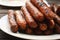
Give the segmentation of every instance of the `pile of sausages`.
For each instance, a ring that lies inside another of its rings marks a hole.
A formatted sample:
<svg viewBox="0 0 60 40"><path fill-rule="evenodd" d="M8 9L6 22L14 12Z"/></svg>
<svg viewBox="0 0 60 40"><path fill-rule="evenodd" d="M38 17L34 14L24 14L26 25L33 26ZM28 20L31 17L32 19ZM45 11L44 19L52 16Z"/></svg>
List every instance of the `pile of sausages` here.
<svg viewBox="0 0 60 40"><path fill-rule="evenodd" d="M41 0L31 0L27 2L26 1L26 6L21 7L21 10L14 10L16 11L12 10L9 10L8 13L8 17L9 23L11 27L10 27L12 32L17 33L15 32L19 31L23 33L37 35L45 35L56 34L56 33L60 34L60 7L56 7L54 6L56 5L51 5L51 7L49 7ZM54 9L56 8L57 10Z"/></svg>

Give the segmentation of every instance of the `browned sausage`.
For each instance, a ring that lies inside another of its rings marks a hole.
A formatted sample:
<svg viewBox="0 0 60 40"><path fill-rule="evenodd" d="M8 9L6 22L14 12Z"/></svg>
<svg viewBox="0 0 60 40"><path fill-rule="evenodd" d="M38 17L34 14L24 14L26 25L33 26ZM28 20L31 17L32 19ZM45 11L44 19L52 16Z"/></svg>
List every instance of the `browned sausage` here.
<svg viewBox="0 0 60 40"><path fill-rule="evenodd" d="M45 23L41 23L39 26L40 30L44 31L47 30L47 25Z"/></svg>
<svg viewBox="0 0 60 40"><path fill-rule="evenodd" d="M19 28L23 29L24 31L26 28L26 24L27 24L23 16L22 15L22 11L17 11L19 10L15 11L16 20L19 26Z"/></svg>
<svg viewBox="0 0 60 40"><path fill-rule="evenodd" d="M36 20L40 21L40 22L44 20L44 15L34 6L33 5L31 2L27 2L26 5L26 7L30 13Z"/></svg>
<svg viewBox="0 0 60 40"><path fill-rule="evenodd" d="M14 11L13 10L9 10L8 13L8 18L11 28L12 32L17 32L18 30L18 26L15 20Z"/></svg>
<svg viewBox="0 0 60 40"><path fill-rule="evenodd" d="M59 15L60 18L60 7L59 5L56 12L58 16Z"/></svg>
<svg viewBox="0 0 60 40"><path fill-rule="evenodd" d="M52 3L50 7L53 12L56 13L58 6L58 4L57 6L54 2L53 5Z"/></svg>
<svg viewBox="0 0 60 40"><path fill-rule="evenodd" d="M57 4L52 4L50 7L54 13L55 12L59 17L60 15L60 6L56 5Z"/></svg>
<svg viewBox="0 0 60 40"><path fill-rule="evenodd" d="M22 9L21 9L23 13L28 24L31 28L36 28L37 26L37 24L34 20L30 14L27 10L26 7L22 7Z"/></svg>
<svg viewBox="0 0 60 40"><path fill-rule="evenodd" d="M54 28L55 24L54 20L49 20L49 28L52 29Z"/></svg>
<svg viewBox="0 0 60 40"><path fill-rule="evenodd" d="M38 28L37 28L33 30L33 34L38 35L42 35L44 33Z"/></svg>
<svg viewBox="0 0 60 40"><path fill-rule="evenodd" d="M48 19L52 19L52 17L50 17L49 13L52 13L51 12L47 10L47 5L42 2L41 2L41 0L30 0ZM49 10L51 10L49 9ZM48 12L49 12L49 13Z"/></svg>
<svg viewBox="0 0 60 40"><path fill-rule="evenodd" d="M59 17L55 15L55 19L54 17L55 21L56 22L60 25L60 17Z"/></svg>
<svg viewBox="0 0 60 40"><path fill-rule="evenodd" d="M28 28L26 30L27 35L28 34L32 34L33 33L32 29Z"/></svg>
<svg viewBox="0 0 60 40"><path fill-rule="evenodd" d="M57 33L60 34L60 25L56 24L55 27Z"/></svg>
<svg viewBox="0 0 60 40"><path fill-rule="evenodd" d="M40 11L44 14L46 18L50 20L53 19L59 24L60 24L60 17L53 12L52 11L44 2L41 2L41 0L30 0Z"/></svg>
<svg viewBox="0 0 60 40"><path fill-rule="evenodd" d="M53 34L53 30L48 30L44 31L45 36L46 35L50 35Z"/></svg>

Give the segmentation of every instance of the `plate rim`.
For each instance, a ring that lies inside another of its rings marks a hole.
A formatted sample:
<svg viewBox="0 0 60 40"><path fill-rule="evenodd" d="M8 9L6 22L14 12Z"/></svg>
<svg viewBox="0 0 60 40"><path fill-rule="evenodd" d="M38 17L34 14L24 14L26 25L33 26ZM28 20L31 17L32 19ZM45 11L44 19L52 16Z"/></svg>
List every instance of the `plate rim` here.
<svg viewBox="0 0 60 40"><path fill-rule="evenodd" d="M4 6L13 7L17 7L24 6L26 4L15 5L7 4L3 2L0 0L0 5ZM27 0L23 1L26 2L26 1Z"/></svg>

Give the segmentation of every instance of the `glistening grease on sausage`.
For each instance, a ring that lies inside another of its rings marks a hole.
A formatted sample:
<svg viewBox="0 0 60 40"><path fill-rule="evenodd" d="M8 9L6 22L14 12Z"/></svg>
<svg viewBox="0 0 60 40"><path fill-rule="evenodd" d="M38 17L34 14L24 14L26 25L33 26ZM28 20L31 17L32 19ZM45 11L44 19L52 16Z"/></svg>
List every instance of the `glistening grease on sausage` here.
<svg viewBox="0 0 60 40"><path fill-rule="evenodd" d="M22 15L22 11L17 11L19 10L15 11L16 20L20 28L24 30L26 29L26 24L27 24L23 16Z"/></svg>
<svg viewBox="0 0 60 40"><path fill-rule="evenodd" d="M37 26L37 24L30 14L26 8L27 7L22 7L22 9L21 9L23 13L28 24L31 28L36 28Z"/></svg>
<svg viewBox="0 0 60 40"><path fill-rule="evenodd" d="M26 7L30 13L36 20L40 21L40 22L44 20L44 15L34 6L31 2L27 2L26 5Z"/></svg>
<svg viewBox="0 0 60 40"><path fill-rule="evenodd" d="M12 32L17 32L18 30L18 26L15 20L14 11L13 10L9 10L8 13L8 18L11 28Z"/></svg>
<svg viewBox="0 0 60 40"><path fill-rule="evenodd" d="M55 24L54 20L49 20L49 28L52 29L54 28Z"/></svg>
<svg viewBox="0 0 60 40"><path fill-rule="evenodd" d="M43 23L42 22L39 26L40 30L44 31L47 30L47 26L48 28L47 24Z"/></svg>
<svg viewBox="0 0 60 40"><path fill-rule="evenodd" d="M60 17L53 12L45 3L40 0L30 0L40 11L44 14L46 18L50 20L53 19L59 24L60 24Z"/></svg>

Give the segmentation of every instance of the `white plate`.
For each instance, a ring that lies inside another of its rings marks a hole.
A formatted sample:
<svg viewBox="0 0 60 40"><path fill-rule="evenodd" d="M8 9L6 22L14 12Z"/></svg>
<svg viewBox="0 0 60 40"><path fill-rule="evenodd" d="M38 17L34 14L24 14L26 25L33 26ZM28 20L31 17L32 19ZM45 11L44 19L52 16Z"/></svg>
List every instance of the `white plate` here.
<svg viewBox="0 0 60 40"><path fill-rule="evenodd" d="M20 6L24 6L26 1L27 0L0 0L0 5L9 6L15 7Z"/></svg>
<svg viewBox="0 0 60 40"><path fill-rule="evenodd" d="M5 16L0 19L0 29L6 33L13 36L20 38L31 39L60 39L60 35L57 34L55 35L43 36L38 36L32 35L22 34L18 32L16 33L11 32L10 27L8 20L8 15Z"/></svg>
<svg viewBox="0 0 60 40"><path fill-rule="evenodd" d="M13 7L25 6L26 1L30 1L28 0L0 0L0 5L8 6ZM45 0L43 1L47 3ZM47 5L49 6L48 3Z"/></svg>

